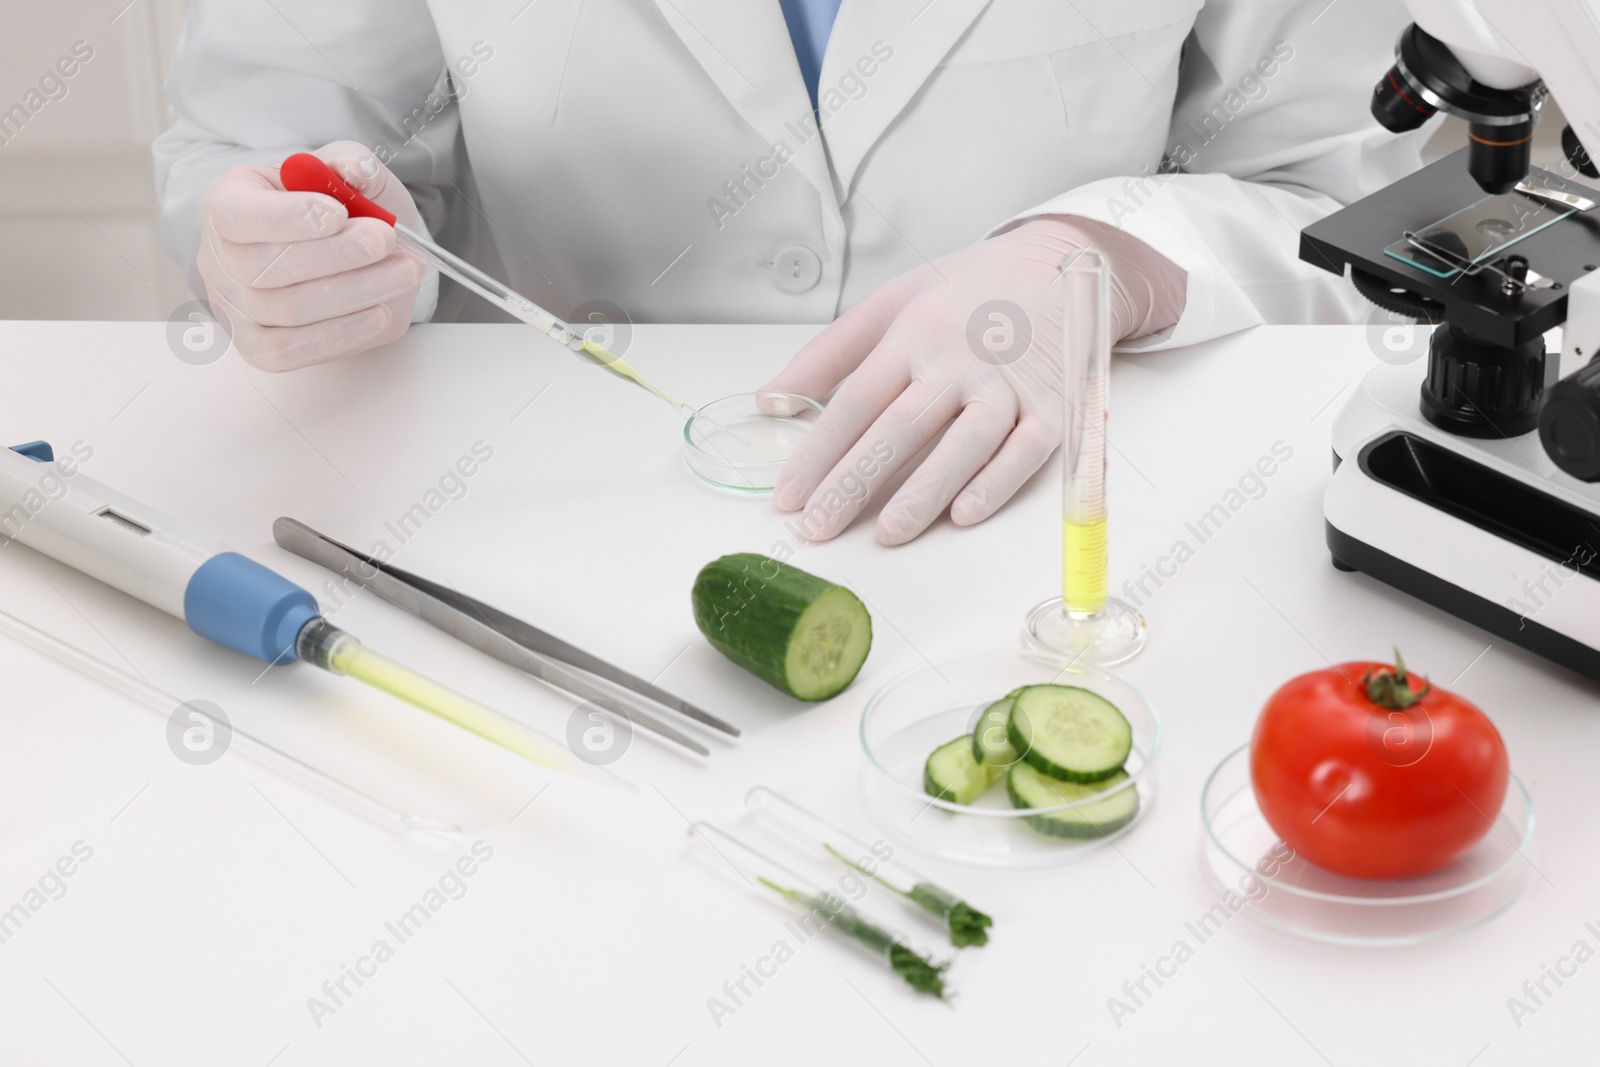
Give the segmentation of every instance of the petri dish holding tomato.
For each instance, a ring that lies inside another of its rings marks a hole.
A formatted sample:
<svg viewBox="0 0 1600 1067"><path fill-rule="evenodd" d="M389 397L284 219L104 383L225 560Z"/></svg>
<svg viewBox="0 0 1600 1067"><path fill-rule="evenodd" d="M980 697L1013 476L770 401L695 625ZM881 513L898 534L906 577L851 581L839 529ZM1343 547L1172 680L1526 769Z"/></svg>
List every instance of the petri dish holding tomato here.
<svg viewBox="0 0 1600 1067"><path fill-rule="evenodd" d="M1534 830L1534 809L1527 788L1513 773L1490 832L1448 865L1418 877L1386 879L1353 878L1330 872L1297 855L1270 826L1260 808L1251 783L1249 746L1245 744L1225 757L1208 778L1202 794L1202 866L1218 896L1206 922L1217 928L1241 912L1267 925L1309 939L1340 944L1377 946L1419 943L1480 925L1506 909L1518 898L1534 868L1529 852Z"/></svg>

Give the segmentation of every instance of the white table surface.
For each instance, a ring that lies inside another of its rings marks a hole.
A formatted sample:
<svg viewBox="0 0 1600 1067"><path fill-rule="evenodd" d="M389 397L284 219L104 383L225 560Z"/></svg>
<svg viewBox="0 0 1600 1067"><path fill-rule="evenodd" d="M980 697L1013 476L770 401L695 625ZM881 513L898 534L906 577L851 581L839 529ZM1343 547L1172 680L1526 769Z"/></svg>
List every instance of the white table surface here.
<svg viewBox="0 0 1600 1067"><path fill-rule="evenodd" d="M1160 1064L1184 1062L1479 1065L1576 1062L1591 1043L1600 964L1585 966L1517 1027L1506 1001L1581 939L1599 949L1600 853L1596 848L1600 689L1329 561L1319 512L1333 411L1374 359L1359 328L1265 328L1192 350L1117 359L1114 382L1113 585L1163 552L1279 440L1294 457L1146 606L1152 641L1122 672L1149 694L1167 726L1158 803L1119 848L1049 872L996 872L918 858L920 865L997 917L991 945L959 954L949 1004L921 997L831 935L808 942L720 1026L706 1004L780 938L790 913L723 877L686 838L686 819L737 820L747 788L764 782L855 825L859 711L881 682L929 658L1014 642L1023 612L1050 592L1059 568L1054 464L993 520L966 531L943 522L909 546L885 549L862 522L833 543L800 547L768 500L726 496L697 484L680 464L680 423L663 407L511 326L421 326L383 354L277 377L230 360L196 368L172 356L161 323L0 323L0 425L7 444L39 438L94 448L84 471L318 590L327 575L272 544L270 521L283 514L367 548L479 440L494 456L395 556L397 564L474 593L724 714L746 730L701 763L638 735L614 769L639 788L609 791L549 774L382 696L304 666L271 671L193 636L179 622L16 545L0 550L4 608L186 697L213 700L239 725L414 810L470 825L457 844L390 832L233 754L206 768L182 764L167 747L163 719L7 639L0 646L0 910L14 904L79 840L93 854L0 950L0 1061L9 1064L678 1064ZM1312 944L1236 917L1119 1027L1106 1003L1220 897L1200 869L1198 799L1206 774L1247 736L1263 700L1285 678L1331 661L1383 657L1397 641L1413 666L1453 685L1494 717L1540 816L1522 900L1488 925L1420 947L1368 951ZM687 593L698 566L727 551L767 551L782 540L802 567L856 587L873 609L877 642L857 683L832 703L801 707L730 666L696 634ZM371 644L562 736L572 702L364 594L334 612L335 621ZM755 387L785 360L811 327L638 327L630 356L692 402ZM397 946L384 929L480 838L494 854L413 939ZM320 1026L306 1003L382 938L395 953ZM863 906L931 944L930 928L871 894Z"/></svg>

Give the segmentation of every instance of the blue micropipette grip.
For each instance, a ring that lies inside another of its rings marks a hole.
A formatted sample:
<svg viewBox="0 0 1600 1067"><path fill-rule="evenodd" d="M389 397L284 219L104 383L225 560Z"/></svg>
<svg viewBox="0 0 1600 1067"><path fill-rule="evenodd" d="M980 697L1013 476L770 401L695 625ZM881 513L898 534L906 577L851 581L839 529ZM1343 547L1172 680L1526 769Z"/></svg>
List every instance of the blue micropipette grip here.
<svg viewBox="0 0 1600 1067"><path fill-rule="evenodd" d="M196 570L185 589L183 601L185 621L195 633L230 648L269 663L290 662L296 660L295 639L306 623L320 616L318 605L310 593L267 568L237 553L225 552L212 557Z"/></svg>

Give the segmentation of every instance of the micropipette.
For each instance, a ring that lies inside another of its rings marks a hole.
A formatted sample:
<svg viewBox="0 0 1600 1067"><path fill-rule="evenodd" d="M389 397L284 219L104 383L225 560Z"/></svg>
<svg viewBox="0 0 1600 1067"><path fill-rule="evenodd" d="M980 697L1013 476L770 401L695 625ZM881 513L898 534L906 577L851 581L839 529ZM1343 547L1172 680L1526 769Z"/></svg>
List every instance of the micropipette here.
<svg viewBox="0 0 1600 1067"><path fill-rule="evenodd" d="M297 153L282 161L279 176L286 191L322 193L344 204L350 217L374 217L394 228L397 245L419 256L474 293L523 322L529 324L586 360L604 367L656 395L686 417L695 417L696 411L650 381L632 365L538 305L421 234L399 222L396 215L361 194L321 159L308 153Z"/></svg>
<svg viewBox="0 0 1600 1067"><path fill-rule="evenodd" d="M365 647L322 617L314 596L265 567L82 474L75 465L56 464L51 446L41 441L0 450L0 544L15 540L177 617L203 637L272 665L303 659L330 672L353 677L536 762L558 769L570 768L557 742L530 726L446 688Z"/></svg>
<svg viewBox="0 0 1600 1067"><path fill-rule="evenodd" d="M1135 608L1108 594L1107 511L1106 493L1108 394L1112 343L1109 308L1109 269L1103 254L1084 248L1067 257L1061 266L1064 306L1064 424L1062 490L1062 597L1039 604L1029 615L1024 633L1036 649L1065 656L1069 662L1111 666L1128 660L1142 649L1146 634L1145 621Z"/></svg>
<svg viewBox="0 0 1600 1067"><path fill-rule="evenodd" d="M360 815L399 829L449 836L462 832L455 824L410 813L381 800L230 724L231 748L266 767L342 803ZM73 645L0 610L0 631L94 680L130 698L165 717L186 706L182 700Z"/></svg>

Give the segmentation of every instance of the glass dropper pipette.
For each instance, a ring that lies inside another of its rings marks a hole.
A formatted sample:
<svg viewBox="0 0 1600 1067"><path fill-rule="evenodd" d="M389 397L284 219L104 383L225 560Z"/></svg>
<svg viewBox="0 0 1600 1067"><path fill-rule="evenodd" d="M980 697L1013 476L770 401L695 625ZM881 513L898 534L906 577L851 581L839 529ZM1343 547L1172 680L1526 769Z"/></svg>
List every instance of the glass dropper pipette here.
<svg viewBox="0 0 1600 1067"><path fill-rule="evenodd" d="M1031 611L1025 623L1025 638L1030 647L1071 662L1107 666L1123 663L1142 650L1146 637L1146 622L1135 608L1108 594L1108 514L1106 494L1108 399L1112 342L1109 307L1110 270L1101 252L1084 248L1065 258L1061 267L1064 307L1064 422L1061 524L1062 548L1062 596L1045 601Z"/></svg>
<svg viewBox="0 0 1600 1067"><path fill-rule="evenodd" d="M420 257L469 290L526 324L530 325L573 352L652 393L686 417L695 417L696 411L648 379L630 363L512 289L421 234L399 222L396 215L362 195L321 159L308 153L298 153L286 158L280 168L280 180L287 191L322 193L344 204L350 217L372 217L389 224L395 230L397 245Z"/></svg>

